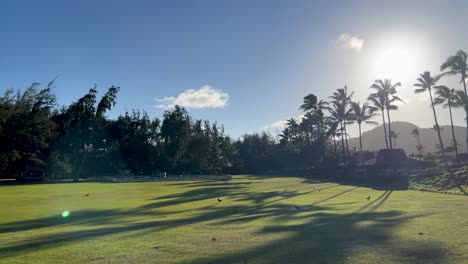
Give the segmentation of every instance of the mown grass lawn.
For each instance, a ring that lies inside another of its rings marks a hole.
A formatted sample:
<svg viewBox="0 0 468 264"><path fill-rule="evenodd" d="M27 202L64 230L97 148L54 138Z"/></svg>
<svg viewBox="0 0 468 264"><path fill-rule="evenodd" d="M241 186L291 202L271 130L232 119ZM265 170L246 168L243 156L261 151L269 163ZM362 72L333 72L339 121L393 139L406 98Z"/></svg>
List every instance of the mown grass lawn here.
<svg viewBox="0 0 468 264"><path fill-rule="evenodd" d="M97 183L17 185L0 186L0 263L468 263L468 197L413 191L378 190L332 183L317 183L298 178L239 176L230 181L183 181L107 184ZM70 212L68 218L60 215L66 210Z"/></svg>

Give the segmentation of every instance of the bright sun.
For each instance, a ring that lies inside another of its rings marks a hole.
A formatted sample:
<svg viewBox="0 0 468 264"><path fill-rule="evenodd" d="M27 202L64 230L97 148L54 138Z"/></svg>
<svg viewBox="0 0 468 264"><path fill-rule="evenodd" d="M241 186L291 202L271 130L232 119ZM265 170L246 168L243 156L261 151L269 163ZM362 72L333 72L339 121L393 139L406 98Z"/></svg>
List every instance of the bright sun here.
<svg viewBox="0 0 468 264"><path fill-rule="evenodd" d="M399 38L398 41L393 40L389 41L383 41L378 44L374 50L370 58L373 75L377 78L381 79L386 78L396 81L406 82L414 80L420 70L421 72L421 56L420 58L421 51L415 43L415 39L403 39Z"/></svg>

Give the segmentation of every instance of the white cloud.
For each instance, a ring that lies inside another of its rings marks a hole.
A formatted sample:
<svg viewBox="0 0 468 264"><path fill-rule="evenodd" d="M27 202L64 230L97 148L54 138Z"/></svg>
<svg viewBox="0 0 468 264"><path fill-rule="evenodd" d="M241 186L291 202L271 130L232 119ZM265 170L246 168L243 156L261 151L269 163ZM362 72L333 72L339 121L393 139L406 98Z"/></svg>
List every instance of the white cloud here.
<svg viewBox="0 0 468 264"><path fill-rule="evenodd" d="M273 128L282 128L286 126L287 124L287 120L280 120L273 123L268 127ZM300 114L294 118L297 122L301 122L304 117L305 117L304 114ZM268 128L267 126L266 128Z"/></svg>
<svg viewBox="0 0 468 264"><path fill-rule="evenodd" d="M364 40L359 38L356 36L352 36L351 34L347 33L342 33L338 38L338 42L342 48L352 49L356 51L361 51L364 45Z"/></svg>
<svg viewBox="0 0 468 264"><path fill-rule="evenodd" d="M176 97L171 96L171 97L158 98L156 99L160 104L157 105L158 108L168 109L173 107L176 105L182 106L188 108L221 108L225 107L228 103L229 99L229 95L225 93L220 90L217 90L208 85L206 85L196 90L194 89L189 89L181 93Z"/></svg>
<svg viewBox="0 0 468 264"><path fill-rule="evenodd" d="M281 128L286 126L287 125L287 121L285 120L281 120L276 122L275 122L269 126L271 126L271 128Z"/></svg>

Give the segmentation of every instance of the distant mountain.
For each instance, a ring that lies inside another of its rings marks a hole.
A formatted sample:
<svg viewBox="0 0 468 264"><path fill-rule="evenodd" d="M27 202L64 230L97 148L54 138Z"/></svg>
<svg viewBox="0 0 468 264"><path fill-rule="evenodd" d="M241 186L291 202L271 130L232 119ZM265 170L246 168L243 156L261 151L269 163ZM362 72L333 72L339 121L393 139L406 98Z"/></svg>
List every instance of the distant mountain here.
<svg viewBox="0 0 468 264"><path fill-rule="evenodd" d="M436 150L436 144L440 144L438 142L437 132L432 128L421 128L409 122L398 122L391 122L392 131L396 132L399 135L396 140L396 148L404 149L407 155L418 152L416 148L417 144L417 139L411 135L411 131L415 128L419 130L421 144L424 148L424 153L433 152ZM362 134L363 149L374 151L385 148L385 143L383 127L379 126L371 130L367 131ZM466 127L454 126L455 136L457 140L459 152L466 152ZM441 135L445 146L453 146L452 141L451 126L441 126ZM356 148L359 149L359 138L348 139L350 149ZM388 131L388 123L387 125L387 133Z"/></svg>

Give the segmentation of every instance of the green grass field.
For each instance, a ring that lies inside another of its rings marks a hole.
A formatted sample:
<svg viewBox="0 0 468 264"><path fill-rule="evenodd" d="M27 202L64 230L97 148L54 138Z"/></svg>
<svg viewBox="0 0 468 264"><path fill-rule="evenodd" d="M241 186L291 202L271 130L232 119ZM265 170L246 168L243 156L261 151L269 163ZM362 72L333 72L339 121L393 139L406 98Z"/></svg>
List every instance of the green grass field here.
<svg viewBox="0 0 468 264"><path fill-rule="evenodd" d="M231 181L184 181L108 184L96 183L17 185L0 186L0 263L468 263L468 197L413 191L378 190L332 183L317 183L298 178L238 176ZM71 212L66 218L60 215L65 211Z"/></svg>

